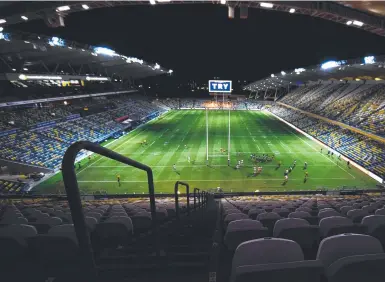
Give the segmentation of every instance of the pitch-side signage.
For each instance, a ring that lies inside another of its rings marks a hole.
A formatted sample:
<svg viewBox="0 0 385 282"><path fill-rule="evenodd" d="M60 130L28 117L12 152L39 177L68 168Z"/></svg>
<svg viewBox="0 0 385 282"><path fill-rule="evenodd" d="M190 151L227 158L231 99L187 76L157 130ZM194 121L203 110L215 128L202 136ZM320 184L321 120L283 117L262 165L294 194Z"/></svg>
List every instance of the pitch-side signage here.
<svg viewBox="0 0 385 282"><path fill-rule="evenodd" d="M227 93L231 93L232 89L232 81L226 80L209 80L209 92L216 92Z"/></svg>

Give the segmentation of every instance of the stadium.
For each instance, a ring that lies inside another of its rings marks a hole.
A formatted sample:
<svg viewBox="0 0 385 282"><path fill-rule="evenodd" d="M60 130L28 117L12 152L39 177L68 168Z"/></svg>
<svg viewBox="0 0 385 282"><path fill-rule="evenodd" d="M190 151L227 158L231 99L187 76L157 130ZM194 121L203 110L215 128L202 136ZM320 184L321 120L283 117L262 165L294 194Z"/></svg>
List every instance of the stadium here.
<svg viewBox="0 0 385 282"><path fill-rule="evenodd" d="M171 1L155 1L74 2L5 2L0 5L0 277L5 281L117 281L198 281L221 282L282 281L327 282L384 281L385 274L385 56L373 54L369 42L381 49L385 32L383 3L369 1L347 2ZM287 30L295 26L304 34L311 28L325 33L288 41ZM332 40L345 33L346 46L317 45L325 38ZM202 43L206 38L194 25L199 25L210 34L212 49ZM255 26L245 24L257 19L259 24L257 43L250 32ZM245 34L249 37L251 47L238 46ZM283 53L272 60L264 52L270 48L272 53ZM110 22L102 29L102 16ZM255 61L248 51L258 52ZM349 51L350 39L357 43ZM267 27L278 22L280 27Z"/></svg>

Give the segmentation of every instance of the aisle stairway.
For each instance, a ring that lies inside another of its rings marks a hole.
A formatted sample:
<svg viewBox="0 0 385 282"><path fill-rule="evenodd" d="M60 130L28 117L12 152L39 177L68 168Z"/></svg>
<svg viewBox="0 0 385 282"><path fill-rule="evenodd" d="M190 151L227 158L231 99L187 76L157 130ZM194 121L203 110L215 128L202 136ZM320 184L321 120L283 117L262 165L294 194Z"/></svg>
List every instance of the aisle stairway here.
<svg viewBox="0 0 385 282"><path fill-rule="evenodd" d="M147 234L127 249L125 255L115 256L115 259L107 258L96 261L100 271L100 281L106 281L110 282L115 281L136 281L140 282L155 281L181 281L185 282L208 281L208 268L213 236L217 219L217 206L214 199L210 199L206 205L195 210L191 207L190 216L185 209L179 220L177 218L160 226L158 240L160 247L160 260L157 259L152 247L154 242L151 234Z"/></svg>

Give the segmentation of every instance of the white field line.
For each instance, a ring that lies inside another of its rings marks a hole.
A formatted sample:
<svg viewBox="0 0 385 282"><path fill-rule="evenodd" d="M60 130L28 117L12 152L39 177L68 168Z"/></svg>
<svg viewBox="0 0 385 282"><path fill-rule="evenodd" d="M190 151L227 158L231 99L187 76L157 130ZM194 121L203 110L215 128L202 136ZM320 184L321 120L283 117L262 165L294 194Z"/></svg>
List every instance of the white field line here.
<svg viewBox="0 0 385 282"><path fill-rule="evenodd" d="M185 179L182 181L188 181L207 182L222 182L243 181L281 181L285 180L283 178L275 179L270 178L266 179L254 178L249 178L247 179L243 179L213 180L209 180L193 179L185 180ZM115 183L118 181L106 181L108 180L98 181L94 180L92 181L79 181L77 182L86 183ZM326 179L333 180L347 180L351 178L308 178L308 180L314 179L315 180L328 180ZM121 181L119 182L126 183L147 183L148 181L146 180L144 181ZM175 180L154 180L154 182L174 182L178 180L173 179ZM298 178L290 179L289 177L289 181L302 181L305 179L303 178Z"/></svg>
<svg viewBox="0 0 385 282"><path fill-rule="evenodd" d="M121 144L119 145L115 148L114 149L115 151L119 148L126 144L126 143L130 141L139 135L142 132L139 132L132 136L129 136L129 138ZM89 167L94 166L97 162L101 161L104 157L105 156L100 156L100 158L90 165L85 168L86 170ZM116 141L120 140L118 139L106 145L106 147L109 147L109 145ZM83 171L82 169L81 171L77 172L79 173ZM131 132L129 133L133 133L133 131ZM133 130L135 131L136 129Z"/></svg>
<svg viewBox="0 0 385 282"><path fill-rule="evenodd" d="M320 152L306 141L304 140L296 134L295 134L291 131L286 128L286 126L282 127L288 132L296 137L319 154L320 154L325 158L336 165L337 166L352 177L354 180L356 177L350 173L342 167L337 163L330 159ZM265 114L267 115L266 112Z"/></svg>
<svg viewBox="0 0 385 282"><path fill-rule="evenodd" d="M142 128L143 126L151 123L157 120L156 118L155 120L151 120L151 121L143 125L139 126L130 132L128 136L129 138L121 144L117 146L117 147L113 149L116 150L124 145L131 140L139 135L143 132L140 132L136 133L137 130ZM101 157L88 166L77 172L76 171L76 176L90 167L94 166L97 162L101 161L104 157L103 156L99 156ZM105 147L109 147L114 143L118 141L121 138L114 140L105 145ZM167 128L166 132L168 130ZM132 135L134 136L129 136ZM136 134L133 134L134 133Z"/></svg>
<svg viewBox="0 0 385 282"><path fill-rule="evenodd" d="M293 152L290 147L285 144L281 141L280 142L280 143L282 147L287 149L289 152L289 153L293 153Z"/></svg>
<svg viewBox="0 0 385 282"><path fill-rule="evenodd" d="M186 137L190 132L191 131L193 127L191 126L189 130L184 134L182 139L177 147L174 151L170 152L167 153L170 153L175 154L179 149ZM193 122L190 124L194 124L200 117L201 116L197 116ZM185 114L180 118L182 118L187 114ZM178 128L177 133L179 130ZM187 153L190 154L190 152Z"/></svg>
<svg viewBox="0 0 385 282"><path fill-rule="evenodd" d="M118 166L112 165L103 165L101 166L94 166L91 168L109 168L107 167L115 168L119 167L126 168L134 168L126 165L116 165ZM208 165L203 164L201 165L178 165L178 168L187 168L192 167L190 168L197 167L205 167ZM308 166L313 167L336 167L333 165L314 165L308 164ZM172 165L157 165L153 166L150 167L154 168L161 168L172 167ZM277 167L277 165L270 165L272 164L267 165L261 164L257 164L263 167ZM228 167L228 165L210 165L210 167ZM253 167L256 165L243 165L243 167ZM296 166L299 167L302 171L302 166Z"/></svg>

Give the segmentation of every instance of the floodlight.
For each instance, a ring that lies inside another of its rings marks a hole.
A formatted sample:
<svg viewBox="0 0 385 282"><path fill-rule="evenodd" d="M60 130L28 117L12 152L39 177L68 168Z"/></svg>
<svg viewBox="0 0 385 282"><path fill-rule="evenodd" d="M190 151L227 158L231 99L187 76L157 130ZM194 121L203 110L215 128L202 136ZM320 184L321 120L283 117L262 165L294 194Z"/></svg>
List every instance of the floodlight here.
<svg viewBox="0 0 385 282"><path fill-rule="evenodd" d="M305 71L305 69L303 68L300 68L293 70L298 74Z"/></svg>
<svg viewBox="0 0 385 282"><path fill-rule="evenodd" d="M151 5L155 5L156 4L155 0L151 0L149 1Z"/></svg>
<svg viewBox="0 0 385 282"><path fill-rule="evenodd" d="M171 69L167 72L171 74L173 73L173 70Z"/></svg>
<svg viewBox="0 0 385 282"><path fill-rule="evenodd" d="M94 51L97 54L101 54L111 56L118 56L118 54L116 54L114 50L108 48L102 47L96 47L95 46Z"/></svg>
<svg viewBox="0 0 385 282"><path fill-rule="evenodd" d="M52 46L63 46L65 45L65 41L63 39L56 37L51 37L53 38L49 39L48 44Z"/></svg>
<svg viewBox="0 0 385 282"><path fill-rule="evenodd" d="M374 64L375 62L375 57L373 56L368 56L364 58L365 65L366 64Z"/></svg>
<svg viewBox="0 0 385 282"><path fill-rule="evenodd" d="M87 76L86 79L88 81L107 81L110 80L106 77L91 77Z"/></svg>
<svg viewBox="0 0 385 282"><path fill-rule="evenodd" d="M261 7L268 8L273 8L273 4L272 3L268 3L262 2L260 4Z"/></svg>
<svg viewBox="0 0 385 282"><path fill-rule="evenodd" d="M83 4L82 7L83 9L88 10L89 8L89 6L85 4Z"/></svg>
<svg viewBox="0 0 385 282"><path fill-rule="evenodd" d="M354 25L361 27L365 24L364 23L359 21L354 20L353 22L353 26Z"/></svg>
<svg viewBox="0 0 385 282"><path fill-rule="evenodd" d="M70 7L68 6L61 6L56 9L58 11L66 11L70 10Z"/></svg>
<svg viewBox="0 0 385 282"><path fill-rule="evenodd" d="M28 71L28 68L23 68L24 71Z"/></svg>
<svg viewBox="0 0 385 282"><path fill-rule="evenodd" d="M289 11L289 13L295 13L296 10L293 8L292 7Z"/></svg>
<svg viewBox="0 0 385 282"><path fill-rule="evenodd" d="M328 69L337 67L341 65L341 63L336 61L330 61L326 62L321 65L321 69L325 70Z"/></svg>
<svg viewBox="0 0 385 282"><path fill-rule="evenodd" d="M24 16L21 16L21 20L22 19L26 21L28 20L28 17Z"/></svg>
<svg viewBox="0 0 385 282"><path fill-rule="evenodd" d="M156 69L160 69L160 66L157 62L154 67L154 71Z"/></svg>
<svg viewBox="0 0 385 282"><path fill-rule="evenodd" d="M16 69L12 69L12 71L16 71Z"/></svg>
<svg viewBox="0 0 385 282"><path fill-rule="evenodd" d="M0 32L1 32L5 29L3 27L0 27Z"/></svg>
<svg viewBox="0 0 385 282"><path fill-rule="evenodd" d="M273 74L271 74L271 77L275 77L275 75Z"/></svg>
<svg viewBox="0 0 385 282"><path fill-rule="evenodd" d="M350 21L347 21L346 24L348 25L350 25L354 22Z"/></svg>
<svg viewBox="0 0 385 282"><path fill-rule="evenodd" d="M226 3L226 0L222 0L219 2L223 5L227 4Z"/></svg>
<svg viewBox="0 0 385 282"><path fill-rule="evenodd" d="M21 74L20 76L19 74L19 79L22 80L62 80L62 77L60 76L51 76L33 75L27 75Z"/></svg>
<svg viewBox="0 0 385 282"><path fill-rule="evenodd" d="M0 19L0 24L6 23L6 20L4 19Z"/></svg>

